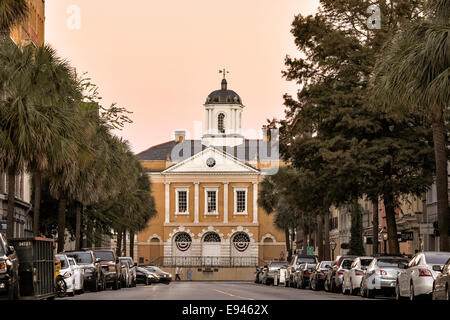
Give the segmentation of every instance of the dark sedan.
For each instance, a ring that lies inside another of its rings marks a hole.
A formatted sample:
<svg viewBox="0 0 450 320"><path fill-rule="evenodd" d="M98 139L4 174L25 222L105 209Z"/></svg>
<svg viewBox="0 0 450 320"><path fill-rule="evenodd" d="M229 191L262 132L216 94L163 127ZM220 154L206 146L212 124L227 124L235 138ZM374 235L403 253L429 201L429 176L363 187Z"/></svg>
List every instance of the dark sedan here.
<svg viewBox="0 0 450 320"><path fill-rule="evenodd" d="M172 276L170 273L166 272L155 266L141 266L145 269L146 269L151 272L157 274L159 278L159 282L169 284L172 280Z"/></svg>
<svg viewBox="0 0 450 320"><path fill-rule="evenodd" d="M141 267L137 267L136 270L136 283L141 284L149 285L152 283L160 282L159 281L159 277L155 274L146 269Z"/></svg>
<svg viewBox="0 0 450 320"><path fill-rule="evenodd" d="M450 260L449 258L444 266L443 265L442 272L438 275L437 275L433 285L433 289L432 296L433 300L445 300L449 301L450 299L450 264Z"/></svg>
<svg viewBox="0 0 450 320"><path fill-rule="evenodd" d="M310 283L310 277L315 267L315 264L308 264L304 263L306 264L301 264L297 270L296 271L294 276L296 285L297 288L304 289L305 287L309 287Z"/></svg>

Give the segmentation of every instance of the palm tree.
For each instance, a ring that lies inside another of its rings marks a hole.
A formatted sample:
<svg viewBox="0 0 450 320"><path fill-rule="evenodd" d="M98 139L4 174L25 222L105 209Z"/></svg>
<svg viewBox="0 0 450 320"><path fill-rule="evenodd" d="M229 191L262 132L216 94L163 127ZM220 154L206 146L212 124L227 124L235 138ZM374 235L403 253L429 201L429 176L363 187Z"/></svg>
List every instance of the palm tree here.
<svg viewBox="0 0 450 320"><path fill-rule="evenodd" d="M2 0L0 3L0 41L4 41L10 38L10 29L27 18L29 10L29 8L26 0Z"/></svg>
<svg viewBox="0 0 450 320"><path fill-rule="evenodd" d="M425 19L412 23L392 39L376 67L372 83L375 100L374 104L380 105L384 110L392 112L411 112L429 116L432 124L436 169L437 208L440 237L440 251L450 251L448 232L449 221L447 157L447 130L445 122L445 115L448 110L450 98L450 71L449 67L450 27L450 0L429 0Z"/></svg>

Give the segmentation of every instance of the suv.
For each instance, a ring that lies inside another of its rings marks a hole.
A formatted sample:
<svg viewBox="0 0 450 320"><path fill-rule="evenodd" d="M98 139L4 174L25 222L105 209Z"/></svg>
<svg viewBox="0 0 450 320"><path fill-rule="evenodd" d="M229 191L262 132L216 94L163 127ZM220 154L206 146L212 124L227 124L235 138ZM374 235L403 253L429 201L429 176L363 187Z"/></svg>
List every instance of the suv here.
<svg viewBox="0 0 450 320"><path fill-rule="evenodd" d="M333 262L331 268L327 274L324 285L325 291L332 292L339 292L342 290L342 286L344 277L344 271L350 269L353 262L357 256L350 255L346 256L341 256Z"/></svg>
<svg viewBox="0 0 450 320"><path fill-rule="evenodd" d="M134 262L132 257L119 257L119 260L127 263L132 277L131 286L134 287L136 286L136 273L137 263Z"/></svg>
<svg viewBox="0 0 450 320"><path fill-rule="evenodd" d="M119 264L119 260L116 256L114 250L110 249L93 249L95 256L98 260L101 265L103 272L105 278L106 286L107 287L111 286L113 290L117 290L121 288L121 283L120 279L121 275L121 270Z"/></svg>
<svg viewBox="0 0 450 320"><path fill-rule="evenodd" d="M286 280L285 285L286 287L291 286L289 287L294 287L296 283L294 278L295 274L296 271L301 264L317 264L318 260L317 256L302 254L297 254L292 258L291 262L286 271Z"/></svg>
<svg viewBox="0 0 450 320"><path fill-rule="evenodd" d="M0 233L0 296L7 294L9 300L18 299L19 295L19 263L14 247L10 246L2 233Z"/></svg>
<svg viewBox="0 0 450 320"><path fill-rule="evenodd" d="M271 261L267 268L264 269L264 272L262 278L262 283L266 285L270 284L270 283L274 284L277 283L277 280L279 269L283 267L288 265L287 261L284 261L275 260Z"/></svg>
<svg viewBox="0 0 450 320"><path fill-rule="evenodd" d="M102 271L101 264L99 263L100 259L96 258L92 250L69 251L65 252L66 255L75 259L76 263L83 269L84 287L89 289L93 291L100 291L105 289L106 285L105 278Z"/></svg>

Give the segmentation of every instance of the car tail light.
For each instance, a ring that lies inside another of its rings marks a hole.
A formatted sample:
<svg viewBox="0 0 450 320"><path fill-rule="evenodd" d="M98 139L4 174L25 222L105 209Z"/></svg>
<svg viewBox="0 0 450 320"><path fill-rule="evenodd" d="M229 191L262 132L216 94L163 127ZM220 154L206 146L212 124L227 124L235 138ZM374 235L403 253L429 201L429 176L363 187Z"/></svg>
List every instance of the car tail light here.
<svg viewBox="0 0 450 320"><path fill-rule="evenodd" d="M384 270L379 270L375 272L377 274L383 276L383 275L387 275L387 272Z"/></svg>
<svg viewBox="0 0 450 320"><path fill-rule="evenodd" d="M364 272L361 270L355 270L355 275L360 276L364 275Z"/></svg>
<svg viewBox="0 0 450 320"><path fill-rule="evenodd" d="M344 273L343 269L342 271L341 269L340 272L339 270L337 274L339 275L343 275Z"/></svg>
<svg viewBox="0 0 450 320"><path fill-rule="evenodd" d="M310 275L311 273L311 271L305 271L306 276L307 275Z"/></svg>
<svg viewBox="0 0 450 320"><path fill-rule="evenodd" d="M425 276L432 276L431 272L427 269L419 269L419 275L420 277Z"/></svg>
<svg viewBox="0 0 450 320"><path fill-rule="evenodd" d="M5 262L1 262L0 265L0 272L4 272L2 273L6 272L7 266L6 268L6 264Z"/></svg>

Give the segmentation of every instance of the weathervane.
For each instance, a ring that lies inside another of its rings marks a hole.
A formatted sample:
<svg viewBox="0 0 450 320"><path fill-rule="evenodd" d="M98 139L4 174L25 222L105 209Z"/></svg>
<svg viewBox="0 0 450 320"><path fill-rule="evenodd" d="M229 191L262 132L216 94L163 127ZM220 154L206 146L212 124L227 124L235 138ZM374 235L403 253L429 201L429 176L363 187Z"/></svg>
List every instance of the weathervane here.
<svg viewBox="0 0 450 320"><path fill-rule="evenodd" d="M226 74L227 74L230 72L228 71L224 68L223 70L219 70L219 73L223 73L223 78L225 79L226 78Z"/></svg>

